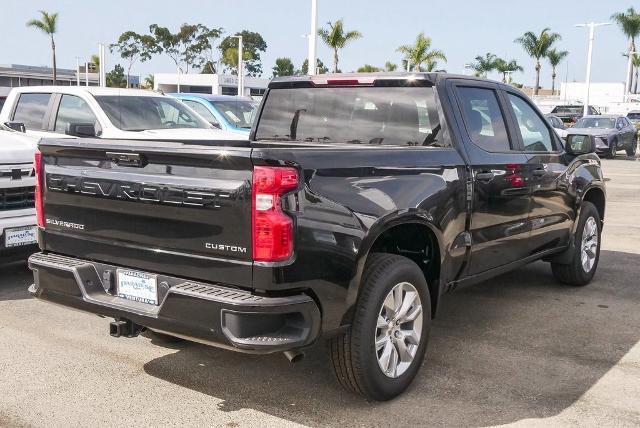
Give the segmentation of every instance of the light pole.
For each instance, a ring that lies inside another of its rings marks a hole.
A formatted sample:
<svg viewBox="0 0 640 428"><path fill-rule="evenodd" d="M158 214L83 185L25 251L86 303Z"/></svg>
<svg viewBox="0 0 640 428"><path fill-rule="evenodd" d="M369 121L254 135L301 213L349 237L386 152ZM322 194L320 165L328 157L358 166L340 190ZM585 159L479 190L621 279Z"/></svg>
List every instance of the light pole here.
<svg viewBox="0 0 640 428"><path fill-rule="evenodd" d="M106 87L106 75L105 70L106 66L105 61L105 46L103 43L99 43L98 48L99 46L99 83L100 87ZM129 86L129 81L127 81L127 89Z"/></svg>
<svg viewBox="0 0 640 428"><path fill-rule="evenodd" d="M238 92L237 96L244 96L244 84L243 79L244 81L243 60L243 38L240 34L239 36L232 36L238 39Z"/></svg>
<svg viewBox="0 0 640 428"><path fill-rule="evenodd" d="M589 22L591 23L577 24L574 26L579 27L585 27L589 28L589 36L588 55L587 62L586 81L585 83L586 85L584 106L583 115L588 115L591 74L591 69L593 48L593 44L595 28L601 26L610 25L611 23L607 22L601 23Z"/></svg>
<svg viewBox="0 0 640 428"><path fill-rule="evenodd" d="M311 4L312 8L311 13L311 29L309 37L308 58L308 75L316 75L316 59L317 37L318 30L317 29L317 0L311 0Z"/></svg>
<svg viewBox="0 0 640 428"><path fill-rule="evenodd" d="M80 57L75 57L76 59L76 78L77 86L80 86L80 65L79 60L80 62Z"/></svg>

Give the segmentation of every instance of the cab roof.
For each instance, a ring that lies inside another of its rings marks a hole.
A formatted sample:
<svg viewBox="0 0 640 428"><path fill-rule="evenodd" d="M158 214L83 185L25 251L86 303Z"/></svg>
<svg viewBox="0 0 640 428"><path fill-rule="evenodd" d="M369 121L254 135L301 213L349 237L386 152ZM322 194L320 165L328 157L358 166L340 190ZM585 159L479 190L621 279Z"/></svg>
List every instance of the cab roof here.
<svg viewBox="0 0 640 428"><path fill-rule="evenodd" d="M81 95L82 94L90 94L96 96L141 96L156 97L163 96L163 94L149 90L126 88L114 88L91 86L30 86L26 87L19 87L11 89L19 93L34 93L51 92Z"/></svg>

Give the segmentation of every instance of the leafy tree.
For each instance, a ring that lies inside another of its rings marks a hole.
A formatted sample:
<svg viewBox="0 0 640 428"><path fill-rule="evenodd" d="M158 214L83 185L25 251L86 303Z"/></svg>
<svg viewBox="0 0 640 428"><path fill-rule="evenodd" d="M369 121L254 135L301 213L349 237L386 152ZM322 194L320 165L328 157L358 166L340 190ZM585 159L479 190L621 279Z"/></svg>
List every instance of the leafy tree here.
<svg viewBox="0 0 640 428"><path fill-rule="evenodd" d="M471 64L471 68L475 71L475 75L479 77L484 77L486 78L488 74L496 69L496 64L498 57L493 54L488 52L483 56L476 56L475 59L476 62Z"/></svg>
<svg viewBox="0 0 640 428"><path fill-rule="evenodd" d="M633 7L629 7L626 12L621 12L613 14L610 18L615 22L616 22L622 31L629 40L629 52L631 53L636 51L635 44L635 38L640 35L640 14L637 13ZM629 86L626 91L630 92L631 88L631 76L632 70L628 69L627 73L628 73L627 77L629 82Z"/></svg>
<svg viewBox="0 0 640 428"><path fill-rule="evenodd" d="M130 72L133 65L137 60L144 62L151 59L152 54L158 51L158 46L152 36L138 34L132 31L128 31L120 35L117 42L109 46L111 52L117 51L122 58L128 62L127 69L127 87L129 87L129 82Z"/></svg>
<svg viewBox="0 0 640 428"><path fill-rule="evenodd" d="M124 72L124 68L120 64L116 64L113 70L106 74L106 83L108 87L125 88L127 83Z"/></svg>
<svg viewBox="0 0 640 428"><path fill-rule="evenodd" d="M328 73L328 69L323 63L320 59L316 58L316 69L318 74L324 74ZM302 64L301 69L296 73L302 75L307 75L309 70L308 63L308 59L305 59Z"/></svg>
<svg viewBox="0 0 640 428"><path fill-rule="evenodd" d="M424 64L433 71L437 65L437 61L441 60L447 63L447 59L445 55L441 50L431 49L432 40L422 32L417 35L414 45L402 45L396 50L404 55L404 59L414 71L425 71L422 66Z"/></svg>
<svg viewBox="0 0 640 428"><path fill-rule="evenodd" d="M249 76L259 76L263 73L260 53L265 52L267 48L267 44L263 38L259 33L245 30L234 35L243 37L243 57L245 74ZM232 36L228 36L221 41L219 48L222 53L222 62L232 74L237 74L238 44L238 39ZM235 54L230 51L234 50Z"/></svg>
<svg viewBox="0 0 640 428"><path fill-rule="evenodd" d="M518 71L523 71L523 67L517 64L516 60L512 60L508 62L502 58L498 58L495 62L495 70L502 74L503 78L502 79L503 83L507 83L507 74L509 74Z"/></svg>
<svg viewBox="0 0 640 428"><path fill-rule="evenodd" d="M35 19L29 20L26 24L27 27L32 27L40 30L50 37L52 56L52 71L53 83L55 86L57 79L56 52L56 47L54 37L54 35L57 31L58 13L50 13L43 10L40 10L41 19Z"/></svg>
<svg viewBox="0 0 640 428"><path fill-rule="evenodd" d="M396 64L389 61L388 60L385 64L384 69L385 71L390 72L396 71L398 66Z"/></svg>
<svg viewBox="0 0 640 428"><path fill-rule="evenodd" d="M378 72L382 70L378 67L373 66L369 64L366 64L356 70L359 73L365 73Z"/></svg>
<svg viewBox="0 0 640 428"><path fill-rule="evenodd" d="M561 39L560 34L551 32L550 28L544 28L539 35L529 31L522 36L516 39L515 42L521 45L526 52L530 57L535 59L535 64L536 78L534 90L534 95L538 95L539 89L541 64L540 59L547 56L548 52L552 47L555 42Z"/></svg>
<svg viewBox="0 0 640 428"><path fill-rule="evenodd" d="M554 48L549 50L547 54L547 58L549 62L552 67L552 94L555 93L555 89L556 69L559 64L562 60L568 56L569 52L567 51L559 51Z"/></svg>
<svg viewBox="0 0 640 428"><path fill-rule="evenodd" d="M334 62L333 69L334 74L338 72L338 51L343 48L352 41L361 38L362 34L358 31L354 30L345 32L342 19L335 21L335 23L329 22L327 24L329 28L323 28L318 30L318 34L327 46L333 49L333 58Z"/></svg>
<svg viewBox="0 0 640 428"><path fill-rule="evenodd" d="M238 48L232 47L234 48L227 48L223 53L221 60L227 67L227 71L234 75L237 75L238 69ZM247 51L243 50L243 60L245 67L245 75L246 73L247 64L252 58L251 53Z"/></svg>
<svg viewBox="0 0 640 428"><path fill-rule="evenodd" d="M172 33L167 27L161 27L156 24L152 24L149 28L154 40L151 51L153 53L165 53L172 59L179 70L184 73L188 73L191 67L201 68L207 61L206 52L212 49L211 40L218 38L222 31L221 27L211 29L201 24L183 24L177 33Z"/></svg>
<svg viewBox="0 0 640 428"><path fill-rule="evenodd" d="M290 58L277 58L274 67L272 68L273 72L273 77L284 76L290 76L294 74L294 66Z"/></svg>

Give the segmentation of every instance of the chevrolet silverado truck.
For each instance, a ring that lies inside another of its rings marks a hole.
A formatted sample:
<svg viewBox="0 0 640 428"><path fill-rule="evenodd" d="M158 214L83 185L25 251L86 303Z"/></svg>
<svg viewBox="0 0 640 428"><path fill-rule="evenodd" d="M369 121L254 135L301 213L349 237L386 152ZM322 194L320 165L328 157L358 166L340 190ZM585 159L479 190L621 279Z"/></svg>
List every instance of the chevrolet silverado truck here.
<svg viewBox="0 0 640 428"><path fill-rule="evenodd" d="M20 133L15 131L0 128L0 260L17 256L25 256L37 250L36 244L37 230L34 204L35 192L35 179L33 165L33 159L36 148L36 142Z"/></svg>
<svg viewBox="0 0 640 428"><path fill-rule="evenodd" d="M37 298L114 319L109 325L111 336L136 336L143 329L240 352L259 353L283 352L293 362L313 343L326 338L337 379L346 388L373 400L389 400L406 389L422 365L431 324L445 292L482 281L540 259L549 262L556 280L576 287L588 284L596 273L605 211L605 185L592 136L575 134L564 143L529 99L512 86L475 78L438 73L400 73L396 74L345 74L273 79L258 110L249 141L177 142L78 140L47 140L40 143L35 159L38 188L36 198L41 252L29 258L35 281L29 290Z"/></svg>

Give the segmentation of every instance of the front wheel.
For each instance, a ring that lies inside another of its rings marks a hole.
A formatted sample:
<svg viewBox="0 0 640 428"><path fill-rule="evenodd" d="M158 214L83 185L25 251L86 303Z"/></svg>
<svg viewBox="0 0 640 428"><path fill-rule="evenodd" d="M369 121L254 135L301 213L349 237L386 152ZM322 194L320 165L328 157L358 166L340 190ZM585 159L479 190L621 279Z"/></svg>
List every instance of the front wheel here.
<svg viewBox="0 0 640 428"><path fill-rule="evenodd" d="M609 159L613 159L616 157L617 151L617 142L618 141L614 140L610 143L609 151L607 155L607 156Z"/></svg>
<svg viewBox="0 0 640 428"><path fill-rule="evenodd" d="M573 252L570 263L566 264L554 263L551 264L553 274L556 279L563 283L576 286L583 286L588 284L592 279L596 271L599 259L601 236L601 229L602 225L599 213L595 206L589 202L583 202L576 232L574 238L574 247L569 251Z"/></svg>
<svg viewBox="0 0 640 428"><path fill-rule="evenodd" d="M391 399L402 393L411 383L422 365L431 321L431 305L428 285L421 270L412 260L401 256L378 253L370 256L365 267L361 292L355 310L353 322L348 331L332 339L330 344L331 358L336 376L342 386L369 399L383 401Z"/></svg>

